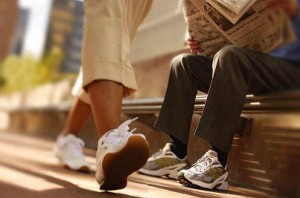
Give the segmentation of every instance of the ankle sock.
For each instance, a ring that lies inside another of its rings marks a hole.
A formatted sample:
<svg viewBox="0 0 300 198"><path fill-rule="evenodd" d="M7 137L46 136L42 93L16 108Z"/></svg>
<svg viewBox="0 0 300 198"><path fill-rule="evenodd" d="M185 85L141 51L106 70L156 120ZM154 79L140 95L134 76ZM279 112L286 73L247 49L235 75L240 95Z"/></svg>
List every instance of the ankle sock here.
<svg viewBox="0 0 300 198"><path fill-rule="evenodd" d="M171 140L171 150L178 158L183 159L187 154L187 144L186 144L182 142L176 138L172 136L170 136Z"/></svg>
<svg viewBox="0 0 300 198"><path fill-rule="evenodd" d="M211 150L215 151L215 153L216 151L218 155L218 159L222 166L225 167L227 163L228 153L223 151L220 149L212 145Z"/></svg>

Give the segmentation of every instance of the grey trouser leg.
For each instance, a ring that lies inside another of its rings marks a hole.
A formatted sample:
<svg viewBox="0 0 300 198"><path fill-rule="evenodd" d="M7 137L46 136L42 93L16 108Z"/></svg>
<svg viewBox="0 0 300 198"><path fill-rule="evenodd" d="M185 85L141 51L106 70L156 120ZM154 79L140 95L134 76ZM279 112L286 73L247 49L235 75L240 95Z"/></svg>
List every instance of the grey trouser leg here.
<svg viewBox="0 0 300 198"><path fill-rule="evenodd" d="M213 67L216 68L214 76L208 93L208 97L205 106L200 122L196 131L196 135L208 141L209 143L226 152L230 149L234 134L234 130L235 128L242 110L245 99L247 93L260 94L272 91L279 90L291 89L300 87L300 63L298 64L293 63L250 50L234 46L228 46L219 51L215 57L213 63Z"/></svg>
<svg viewBox="0 0 300 198"><path fill-rule="evenodd" d="M187 143L191 119L195 97L198 90L205 92L209 89L206 104L200 122L196 131L196 135L206 140L211 144L226 152L229 151L232 141L235 127L240 115L245 99L246 93L262 94L270 91L287 89L300 87L300 66L293 63L272 57L246 49L233 46L229 46L222 49L215 57L213 63L199 55L194 55L178 57L172 62L172 68L170 72L169 84L164 103L156 125L158 129L166 132L184 142ZM211 63L216 68L213 80L210 80L211 74Z"/></svg>
<svg viewBox="0 0 300 198"><path fill-rule="evenodd" d="M173 136L184 143L188 142L191 120L193 114L195 98L198 90L206 93L209 88L212 75L212 61L202 56L198 55L186 54L181 55L177 56L172 60L171 65L168 85L163 105L158 118L155 124L155 128L161 131L163 131Z"/></svg>

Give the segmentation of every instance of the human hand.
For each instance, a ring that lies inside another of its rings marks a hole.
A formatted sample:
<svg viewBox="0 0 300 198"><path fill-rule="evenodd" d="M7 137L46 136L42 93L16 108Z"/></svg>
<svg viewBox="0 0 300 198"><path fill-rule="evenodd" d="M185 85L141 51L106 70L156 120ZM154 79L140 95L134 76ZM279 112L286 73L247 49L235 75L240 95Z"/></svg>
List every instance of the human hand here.
<svg viewBox="0 0 300 198"><path fill-rule="evenodd" d="M199 42L195 40L191 37L190 36L187 40L187 44L189 48L191 53L196 54L199 52Z"/></svg>
<svg viewBox="0 0 300 198"><path fill-rule="evenodd" d="M297 0L270 0L269 2L269 6L275 8L279 8L283 9L286 13L286 14L292 18L296 16L297 15L299 10L299 6L297 2Z"/></svg>

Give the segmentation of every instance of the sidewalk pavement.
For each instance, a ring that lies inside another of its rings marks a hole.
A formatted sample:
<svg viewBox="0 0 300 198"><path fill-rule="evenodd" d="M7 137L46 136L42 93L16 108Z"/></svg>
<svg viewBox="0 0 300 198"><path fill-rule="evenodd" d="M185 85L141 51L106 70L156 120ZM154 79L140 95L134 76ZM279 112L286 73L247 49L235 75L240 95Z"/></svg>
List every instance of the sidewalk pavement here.
<svg viewBox="0 0 300 198"><path fill-rule="evenodd" d="M110 192L100 191L99 187L94 178L94 172L87 174L72 171L64 169L53 155L52 149L53 147L53 141L46 139L37 138L37 137L4 131L0 133L0 198L66 198L70 197L75 198L79 197L86 198L90 197L105 198L173 198L183 198L206 197L215 198L223 197L227 198L244 197L271 197L265 193L238 187L230 187L229 191L225 193L218 191L208 191L182 187L180 184L172 180L150 177L134 173L129 177L128 186L124 189ZM95 169L95 151L87 149L85 152L88 156L88 160L92 165L94 171Z"/></svg>

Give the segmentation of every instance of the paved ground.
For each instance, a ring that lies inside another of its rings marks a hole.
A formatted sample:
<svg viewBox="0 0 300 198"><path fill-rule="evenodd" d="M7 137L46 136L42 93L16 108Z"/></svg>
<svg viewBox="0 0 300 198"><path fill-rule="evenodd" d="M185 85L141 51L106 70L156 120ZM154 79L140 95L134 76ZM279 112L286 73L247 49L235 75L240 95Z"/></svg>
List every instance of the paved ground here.
<svg viewBox="0 0 300 198"><path fill-rule="evenodd" d="M30 136L6 132L0 132L0 198L66 198L70 197L75 198L79 197L116 198L166 198L164 197L173 198L212 197L269 197L266 194L237 187L231 187L228 193L219 192L213 192L182 187L181 185L174 181L170 180L150 177L138 174L134 174L129 177L128 185L125 189L116 191L108 192L100 191L94 177L94 172L87 174L75 172L62 168L52 153L53 142L51 141ZM86 150L87 155L89 155L88 159L95 168L95 152L90 150Z"/></svg>

